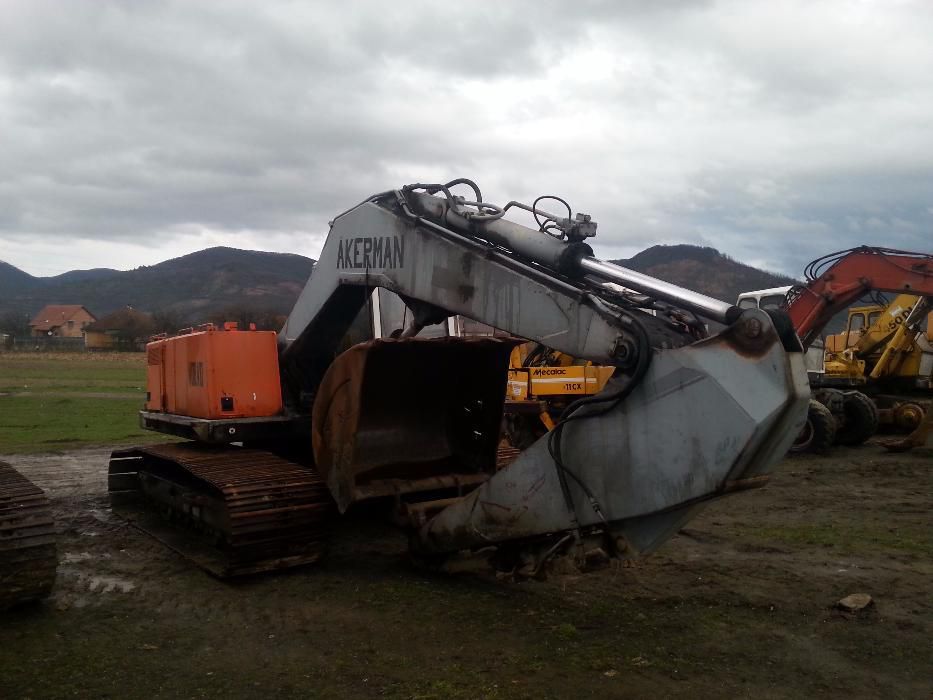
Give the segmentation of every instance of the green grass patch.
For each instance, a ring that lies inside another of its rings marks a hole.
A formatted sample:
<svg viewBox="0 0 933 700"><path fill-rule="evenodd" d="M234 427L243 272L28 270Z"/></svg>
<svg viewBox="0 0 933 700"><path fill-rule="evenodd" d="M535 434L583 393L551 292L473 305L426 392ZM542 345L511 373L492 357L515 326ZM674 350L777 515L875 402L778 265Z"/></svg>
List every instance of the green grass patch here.
<svg viewBox="0 0 933 700"><path fill-rule="evenodd" d="M121 443L152 439L153 433L141 429L138 425L137 411L143 406L139 399L35 396L0 396L0 453L31 453L73 448L83 445Z"/></svg>
<svg viewBox="0 0 933 700"><path fill-rule="evenodd" d="M86 445L124 443L152 439L156 434L139 429L137 413L143 406L145 394L145 357L143 353L125 354L0 354L0 453L28 453L68 449Z"/></svg>
<svg viewBox="0 0 933 700"><path fill-rule="evenodd" d="M830 548L841 553L851 554L864 553L868 551L891 550L907 553L923 555L929 557L933 556L933 532L920 529L891 528L882 523L839 526L834 524L800 524L781 526L747 528L743 531L757 540L770 543L778 543L800 547L813 547Z"/></svg>
<svg viewBox="0 0 933 700"><path fill-rule="evenodd" d="M127 398L132 398L145 396L145 386L136 381L126 382L95 382L67 381L44 379L28 380L24 383L16 384L0 383L0 394L6 393L19 394L86 393L117 393L128 394Z"/></svg>
<svg viewBox="0 0 933 700"><path fill-rule="evenodd" d="M78 386L123 385L144 386L146 373L145 357L144 353L80 354L0 354L0 386L13 386L20 387L34 383L53 383Z"/></svg>

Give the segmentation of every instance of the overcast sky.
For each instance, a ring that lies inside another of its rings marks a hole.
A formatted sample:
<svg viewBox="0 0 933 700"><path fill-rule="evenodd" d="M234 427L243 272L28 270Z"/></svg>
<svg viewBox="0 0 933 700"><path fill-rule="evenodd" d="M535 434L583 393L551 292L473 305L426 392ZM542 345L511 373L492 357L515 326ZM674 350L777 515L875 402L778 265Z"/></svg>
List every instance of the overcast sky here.
<svg viewBox="0 0 933 700"><path fill-rule="evenodd" d="M330 218L372 193L409 183L472 177L492 202L558 193L600 222L595 247L601 258L627 256L655 243L686 242L713 246L743 261L799 276L806 261L825 253L862 243L933 252L933 2L639 2L372 2L317 3L3 0L0 4L0 258L38 276L100 266L128 269L216 245L318 255Z"/></svg>

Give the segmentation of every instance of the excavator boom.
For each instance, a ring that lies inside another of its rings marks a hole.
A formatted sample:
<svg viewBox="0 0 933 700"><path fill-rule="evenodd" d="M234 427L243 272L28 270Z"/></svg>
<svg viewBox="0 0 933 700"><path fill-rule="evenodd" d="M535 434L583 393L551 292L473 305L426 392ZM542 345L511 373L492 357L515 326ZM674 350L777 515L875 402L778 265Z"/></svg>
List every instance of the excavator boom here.
<svg viewBox="0 0 933 700"><path fill-rule="evenodd" d="M933 296L933 255L892 250L866 246L825 256L811 263L806 272L808 285L792 290L793 297L788 304L788 313L795 329L805 347L809 347L834 315L871 291L914 294L922 296Z"/></svg>

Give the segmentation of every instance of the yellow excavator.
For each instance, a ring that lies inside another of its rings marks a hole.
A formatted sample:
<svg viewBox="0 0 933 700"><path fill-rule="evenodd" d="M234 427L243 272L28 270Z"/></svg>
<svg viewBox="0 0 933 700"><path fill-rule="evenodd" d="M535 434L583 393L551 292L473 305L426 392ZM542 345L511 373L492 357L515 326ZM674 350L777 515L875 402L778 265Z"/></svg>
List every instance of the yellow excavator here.
<svg viewBox="0 0 933 700"><path fill-rule="evenodd" d="M846 330L826 338L825 371L828 377L848 378L862 383L869 379L897 381L918 388L930 388L933 354L927 359L927 354L933 352L931 341L933 330L929 323L931 303L929 298L910 294L899 294L892 302L850 307Z"/></svg>
<svg viewBox="0 0 933 700"><path fill-rule="evenodd" d="M879 424L910 432L919 428L933 401L933 298L903 293L888 302L849 308L846 331L826 337L823 383L827 385L858 387L870 395L878 408Z"/></svg>

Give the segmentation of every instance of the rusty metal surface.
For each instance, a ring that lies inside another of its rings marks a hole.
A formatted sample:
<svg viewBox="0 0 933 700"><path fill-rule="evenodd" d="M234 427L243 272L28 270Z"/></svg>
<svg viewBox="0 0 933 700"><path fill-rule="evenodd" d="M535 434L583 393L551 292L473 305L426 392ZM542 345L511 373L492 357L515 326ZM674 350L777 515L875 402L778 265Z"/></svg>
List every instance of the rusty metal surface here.
<svg viewBox="0 0 933 700"><path fill-rule="evenodd" d="M116 510L143 529L218 576L227 577L285 568L314 562L323 554L329 521L333 505L325 484L313 470L261 450L182 443L118 450L112 454L109 473L109 488ZM194 528L201 537L182 536L154 520L144 506L153 500L170 509L174 520ZM171 484L171 494L162 484Z"/></svg>
<svg viewBox="0 0 933 700"><path fill-rule="evenodd" d="M357 345L340 355L329 368L315 398L312 425L315 460L342 512L355 502L377 497L433 491L439 488L474 487L495 471L509 354L517 341L510 338L412 338L404 339L382 339Z"/></svg>
<svg viewBox="0 0 933 700"><path fill-rule="evenodd" d="M43 491L15 470L7 463L0 461L0 610L28 601L43 598L50 592L55 580L57 561L54 524L48 500Z"/></svg>

